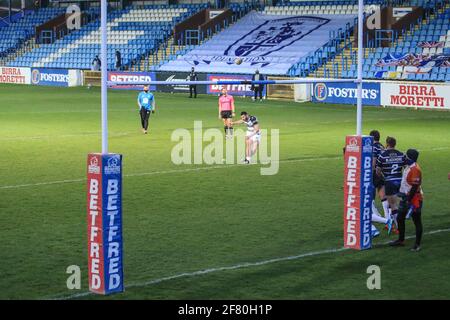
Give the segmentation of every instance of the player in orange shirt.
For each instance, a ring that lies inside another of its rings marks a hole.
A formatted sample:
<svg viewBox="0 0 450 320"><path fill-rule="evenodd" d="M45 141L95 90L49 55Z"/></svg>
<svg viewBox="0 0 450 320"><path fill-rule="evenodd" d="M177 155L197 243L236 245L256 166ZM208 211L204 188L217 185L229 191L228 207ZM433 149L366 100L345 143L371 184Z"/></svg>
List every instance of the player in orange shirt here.
<svg viewBox="0 0 450 320"><path fill-rule="evenodd" d="M423 194L421 186L422 182L422 172L417 160L420 153L414 149L409 149L406 153L407 166L403 171L399 195L400 199L398 221L399 239L390 243L391 246L403 246L405 238L405 220L412 217L416 230L416 236L415 243L411 251L419 251L420 249L421 239L423 231L421 216L421 212L423 200Z"/></svg>

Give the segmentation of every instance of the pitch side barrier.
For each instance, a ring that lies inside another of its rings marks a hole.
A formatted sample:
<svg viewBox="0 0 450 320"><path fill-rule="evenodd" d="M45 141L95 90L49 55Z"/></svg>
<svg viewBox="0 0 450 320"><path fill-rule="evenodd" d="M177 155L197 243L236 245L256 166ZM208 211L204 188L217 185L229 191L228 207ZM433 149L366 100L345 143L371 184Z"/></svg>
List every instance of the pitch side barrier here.
<svg viewBox="0 0 450 320"><path fill-rule="evenodd" d="M70 87L82 85L82 71L77 69L42 68L38 68L32 67L33 68L21 67L0 67L0 83L33 85L63 87Z"/></svg>
<svg viewBox="0 0 450 320"><path fill-rule="evenodd" d="M450 111L450 83L426 82L396 80L364 80L362 98L364 105L368 105L388 107L411 108L429 110L439 110ZM341 83L330 81L325 81L311 84L311 101L319 103L346 104L356 105L356 84L348 83Z"/></svg>
<svg viewBox="0 0 450 320"><path fill-rule="evenodd" d="M433 110L450 110L450 83L445 83L390 80L363 80L363 95L362 99L364 105L368 105L388 107L400 107ZM289 80L265 80L259 81L245 80L226 80L176 81L177 86L199 85L218 86L243 85L251 85L304 84L308 85L305 89L311 92L310 101L320 103L345 104L353 105L357 103L357 80L353 79L304 78L298 78ZM136 88L146 84L159 91L156 86L173 86L176 84L172 81L163 81L155 80L144 82L130 82L108 81L108 87L132 87Z"/></svg>

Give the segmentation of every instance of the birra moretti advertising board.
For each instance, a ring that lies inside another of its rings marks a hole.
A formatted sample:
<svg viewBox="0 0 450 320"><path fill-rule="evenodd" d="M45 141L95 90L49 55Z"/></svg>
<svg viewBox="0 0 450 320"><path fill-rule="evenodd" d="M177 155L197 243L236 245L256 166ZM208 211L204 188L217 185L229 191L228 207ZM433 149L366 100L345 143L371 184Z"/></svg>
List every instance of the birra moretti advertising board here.
<svg viewBox="0 0 450 320"><path fill-rule="evenodd" d="M381 89L382 93L381 100L381 104L385 106L392 106L414 108L437 109L450 109L450 87L446 85L409 83L381 83Z"/></svg>

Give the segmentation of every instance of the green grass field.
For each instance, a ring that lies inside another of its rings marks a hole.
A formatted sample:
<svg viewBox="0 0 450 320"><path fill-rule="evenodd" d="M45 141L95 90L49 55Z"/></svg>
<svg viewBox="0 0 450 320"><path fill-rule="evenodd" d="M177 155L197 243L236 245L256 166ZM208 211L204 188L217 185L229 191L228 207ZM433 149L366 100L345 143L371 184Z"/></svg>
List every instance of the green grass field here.
<svg viewBox="0 0 450 320"><path fill-rule="evenodd" d="M340 249L343 244L343 168L342 151L345 135L355 133L355 108L348 106L323 105L273 101L254 103L247 99L236 98L237 111L246 110L258 117L263 128L280 130L280 170L275 176L261 176L259 165L173 165L170 156L175 143L170 140L174 128L186 128L192 131L194 120L202 120L206 128L223 128L217 117L217 97L201 96L196 100L177 95L155 93L159 111L151 120L150 135L142 135L136 105L136 92L109 91L110 150L124 155L123 205L125 293L104 297L87 294L86 159L88 153L101 151L100 128L100 95L98 89L19 86L1 85L0 94L0 299L48 299L65 297L83 299L401 299L450 299L450 182L447 176L450 171L450 113L366 107L364 111L364 132L379 129L383 139L388 135L396 136L400 151L412 147L421 149L420 162L424 172L425 203L423 212L424 228L423 250L417 253L410 252L411 238L403 248L390 248L385 244L396 236L383 234L374 241L374 249L362 252ZM82 290L66 289L66 267L79 264L82 271ZM368 290L366 268L376 264L381 267L382 290ZM414 230L412 222L407 221L407 232L410 237Z"/></svg>

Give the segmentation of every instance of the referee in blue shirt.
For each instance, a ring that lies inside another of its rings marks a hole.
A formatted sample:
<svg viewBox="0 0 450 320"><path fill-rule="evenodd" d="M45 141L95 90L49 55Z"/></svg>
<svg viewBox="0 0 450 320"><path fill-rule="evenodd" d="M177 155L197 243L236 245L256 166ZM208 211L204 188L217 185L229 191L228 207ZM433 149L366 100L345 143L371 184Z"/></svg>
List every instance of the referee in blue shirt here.
<svg viewBox="0 0 450 320"><path fill-rule="evenodd" d="M151 113L155 113L156 108L155 105L155 100L153 94L149 92L149 88L146 84L146 86L144 86L143 90L144 91L139 93L137 101L140 113L142 129L144 134L147 134L148 131L148 127L149 119Z"/></svg>

